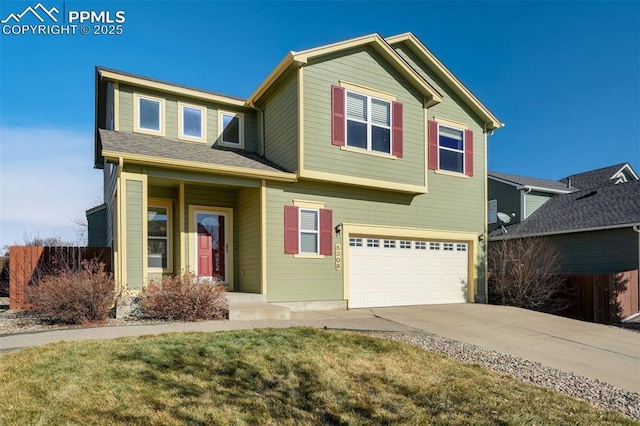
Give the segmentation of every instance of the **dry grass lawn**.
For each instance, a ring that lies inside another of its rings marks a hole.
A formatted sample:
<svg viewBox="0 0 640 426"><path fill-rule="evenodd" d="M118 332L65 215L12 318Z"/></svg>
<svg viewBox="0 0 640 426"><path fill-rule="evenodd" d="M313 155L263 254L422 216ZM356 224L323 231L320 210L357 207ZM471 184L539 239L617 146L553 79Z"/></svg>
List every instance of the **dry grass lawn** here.
<svg viewBox="0 0 640 426"><path fill-rule="evenodd" d="M60 343L3 354L0 359L0 424L121 424L126 425L307 424L584 424L637 424L616 413L599 411L586 403L494 373L484 368L457 362L405 344L343 332L298 328L279 330L257 330L204 334L194 333L75 343Z"/></svg>

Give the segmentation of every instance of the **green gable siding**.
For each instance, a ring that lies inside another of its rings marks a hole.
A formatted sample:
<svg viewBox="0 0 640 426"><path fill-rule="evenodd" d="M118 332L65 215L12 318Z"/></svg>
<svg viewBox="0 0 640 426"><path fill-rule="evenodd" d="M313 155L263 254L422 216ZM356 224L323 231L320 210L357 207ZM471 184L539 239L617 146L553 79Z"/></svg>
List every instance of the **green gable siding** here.
<svg viewBox="0 0 640 426"><path fill-rule="evenodd" d="M552 242L557 245L564 257L563 272L568 273L612 273L638 269L639 251L638 234L630 228L627 228L557 235L549 237Z"/></svg>
<svg viewBox="0 0 640 426"><path fill-rule="evenodd" d="M297 116L298 112L297 89L297 80L294 76L278 90L266 103L264 107L265 133L265 157L276 164L288 171L295 172L298 167L298 137Z"/></svg>
<svg viewBox="0 0 640 426"><path fill-rule="evenodd" d="M141 290L144 284L143 269L143 264L146 260L146 253L143 253L143 222L146 218L146 212L143 212L143 182L135 180L125 179L126 207L125 205L126 217L126 246L127 254L126 265L127 269L125 272L127 290Z"/></svg>
<svg viewBox="0 0 640 426"><path fill-rule="evenodd" d="M134 93L164 99L165 109L165 138L178 139L179 110L178 102L196 106L206 107L207 144L211 145L216 144L219 137L218 111L233 112L239 112L244 114L245 151L255 152L257 147L256 140L256 121L255 112L250 109L231 107L217 103L207 102L146 89L129 86L125 84L119 84L119 131L128 132L133 132L134 124Z"/></svg>
<svg viewBox="0 0 640 426"><path fill-rule="evenodd" d="M546 202L550 199L552 195L550 194L533 191L525 194L525 205L526 213L525 218L530 216L532 214Z"/></svg>
<svg viewBox="0 0 640 426"><path fill-rule="evenodd" d="M437 230L474 232L479 235L484 232L483 194L469 194L471 201L450 194L457 182L470 180L451 177L454 181L444 182L443 188L451 189L417 196L385 191L375 191L343 185L330 185L307 182L293 186L270 183L267 190L267 297L270 302L289 302L315 300L343 300L343 287L342 272L335 270L335 256L328 256L323 259L306 259L284 254L284 206L293 204L294 199L324 202L325 208L333 211L333 224L351 223L433 229ZM477 272L479 284L484 282L484 271L482 265ZM485 287L480 284L477 291L482 295ZM334 235L334 244L343 241ZM473 204L477 205L475 209L468 207ZM480 260L484 254L478 253Z"/></svg>
<svg viewBox="0 0 640 426"><path fill-rule="evenodd" d="M260 189L247 189L243 188L238 191L238 222L236 225L239 235L237 243L238 248L236 260L240 273L237 280L239 286L236 290L241 292L256 293L261 293L260 282L261 268L260 251Z"/></svg>
<svg viewBox="0 0 640 426"><path fill-rule="evenodd" d="M521 216L521 191L516 189L514 186L499 182L492 179L488 179L488 200L497 199L497 211L507 214L511 217L510 225L511 224L519 223ZM500 226L500 224L490 224L490 231Z"/></svg>
<svg viewBox="0 0 640 426"><path fill-rule="evenodd" d="M119 106L118 117L119 131L128 132L133 132L133 119L134 115L133 102L133 89L123 85L119 85Z"/></svg>
<svg viewBox="0 0 640 426"><path fill-rule="evenodd" d="M387 63L375 51L368 49L350 51L339 56L330 56L310 61L304 68L304 165L305 169L415 185L424 185L425 135L423 97L413 88ZM395 95L398 102L403 103L403 130L404 153L403 158L394 159L377 157L365 154L344 151L331 143L331 85L339 85L339 79Z"/></svg>

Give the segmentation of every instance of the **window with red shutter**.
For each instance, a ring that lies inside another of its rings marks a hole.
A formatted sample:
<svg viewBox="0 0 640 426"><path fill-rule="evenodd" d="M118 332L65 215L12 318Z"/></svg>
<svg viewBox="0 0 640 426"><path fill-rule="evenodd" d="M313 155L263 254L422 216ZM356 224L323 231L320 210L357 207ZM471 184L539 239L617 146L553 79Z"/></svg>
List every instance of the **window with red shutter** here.
<svg viewBox="0 0 640 426"><path fill-rule="evenodd" d="M294 206L284 206L284 239L284 250L285 254L298 254L299 250L299 232L298 228L299 220L299 214L298 207Z"/></svg>
<svg viewBox="0 0 640 426"><path fill-rule="evenodd" d="M332 145L343 146L345 145L345 90L341 87L333 85L332 88Z"/></svg>
<svg viewBox="0 0 640 426"><path fill-rule="evenodd" d="M446 125L441 124L435 121L428 121L428 168L432 170L443 170L464 174L469 176L473 176L473 131L466 129L461 129Z"/></svg>
<svg viewBox="0 0 640 426"><path fill-rule="evenodd" d="M332 255L333 237L332 210L322 209L320 211L320 255Z"/></svg>

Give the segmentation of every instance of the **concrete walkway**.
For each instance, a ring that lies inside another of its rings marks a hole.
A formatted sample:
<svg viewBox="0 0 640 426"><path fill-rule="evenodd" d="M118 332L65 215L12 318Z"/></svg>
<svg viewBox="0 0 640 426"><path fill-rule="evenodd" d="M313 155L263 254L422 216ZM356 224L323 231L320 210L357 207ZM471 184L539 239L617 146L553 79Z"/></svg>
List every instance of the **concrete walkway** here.
<svg viewBox="0 0 640 426"><path fill-rule="evenodd" d="M626 330L573 320L516 308L476 304L461 304L390 308L358 309L346 311L316 311L302 313L302 319L262 321L213 321L194 323L174 323L154 325L136 325L74 329L18 334L0 335L0 351L40 345L58 341L75 341L182 332L205 332L272 327L279 328L294 326L326 327L333 329L387 331L421 331L434 334L520 357L568 372L596 379L640 394L640 334Z"/></svg>

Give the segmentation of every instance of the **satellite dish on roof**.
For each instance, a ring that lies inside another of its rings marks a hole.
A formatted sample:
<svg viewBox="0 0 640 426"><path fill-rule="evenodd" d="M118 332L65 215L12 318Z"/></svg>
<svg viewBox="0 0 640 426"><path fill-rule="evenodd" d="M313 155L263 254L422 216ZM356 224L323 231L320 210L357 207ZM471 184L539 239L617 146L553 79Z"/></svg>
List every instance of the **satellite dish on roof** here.
<svg viewBox="0 0 640 426"><path fill-rule="evenodd" d="M511 218L508 214L502 212L498 212L497 215L498 218L502 223L507 224L510 222Z"/></svg>

